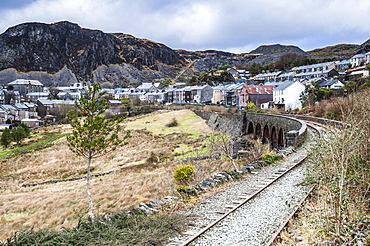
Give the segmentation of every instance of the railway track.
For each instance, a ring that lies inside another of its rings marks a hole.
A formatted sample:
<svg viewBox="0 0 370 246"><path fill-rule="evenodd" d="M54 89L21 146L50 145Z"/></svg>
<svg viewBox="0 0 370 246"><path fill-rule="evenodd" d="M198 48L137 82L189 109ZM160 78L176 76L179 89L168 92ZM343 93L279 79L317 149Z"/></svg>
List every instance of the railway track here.
<svg viewBox="0 0 370 246"><path fill-rule="evenodd" d="M231 188L227 188L222 192L187 211L188 215L195 215L194 224L193 228L180 237L175 238L167 245L263 245L272 245L285 226L294 215L311 192L313 187L301 186L297 185L302 182L306 175L305 171L307 156L306 148L313 143L313 139L319 137L323 127L307 123L311 130L310 135L305 147L300 149L295 153L287 157L285 162L275 167L268 167L240 182Z"/></svg>

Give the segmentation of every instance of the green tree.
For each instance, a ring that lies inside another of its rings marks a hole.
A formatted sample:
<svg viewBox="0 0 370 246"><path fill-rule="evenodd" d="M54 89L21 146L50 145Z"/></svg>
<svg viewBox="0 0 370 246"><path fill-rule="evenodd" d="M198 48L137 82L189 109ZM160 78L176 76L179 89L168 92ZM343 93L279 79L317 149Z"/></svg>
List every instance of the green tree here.
<svg viewBox="0 0 370 246"><path fill-rule="evenodd" d="M12 139L10 131L8 128L5 128L5 129L2 134L0 140L2 145L6 148L9 146L12 141Z"/></svg>
<svg viewBox="0 0 370 246"><path fill-rule="evenodd" d="M318 91L317 95L317 99L318 101L325 100L329 99L333 94L333 90L328 88L320 88Z"/></svg>
<svg viewBox="0 0 370 246"><path fill-rule="evenodd" d="M356 91L357 87L357 83L354 81L348 81L343 87L343 89L346 89L351 93L355 91Z"/></svg>
<svg viewBox="0 0 370 246"><path fill-rule="evenodd" d="M188 80L187 84L194 86L198 84L198 80L196 76L191 76L193 77L189 80Z"/></svg>
<svg viewBox="0 0 370 246"><path fill-rule="evenodd" d="M23 128L25 132L26 136L26 137L30 135L31 131L27 124L23 123L22 122L19 126Z"/></svg>
<svg viewBox="0 0 370 246"><path fill-rule="evenodd" d="M260 63L253 63L249 70L251 74L255 75L261 73L262 69L262 67Z"/></svg>
<svg viewBox="0 0 370 246"><path fill-rule="evenodd" d="M122 128L120 124L123 118L115 118L108 120L103 113L109 108L106 100L104 97L105 91L101 92L100 87L98 83L94 83L93 85L88 87L88 92L79 100L75 102L75 106L78 111L84 115L84 117L79 116L76 112L72 110L68 112L67 117L73 129L72 134L67 137L69 148L76 154L83 157L87 160L86 191L89 207L89 211L88 213L91 219L95 219L95 216L93 212L93 204L90 189L91 169L90 169L92 159L99 157L113 151L123 143L123 138L118 137ZM125 137L128 137L129 132L128 131Z"/></svg>
<svg viewBox="0 0 370 246"><path fill-rule="evenodd" d="M11 135L12 140L18 144L19 145L22 141L24 139L28 136L27 135L23 127L20 126L16 127L16 128L12 130Z"/></svg>

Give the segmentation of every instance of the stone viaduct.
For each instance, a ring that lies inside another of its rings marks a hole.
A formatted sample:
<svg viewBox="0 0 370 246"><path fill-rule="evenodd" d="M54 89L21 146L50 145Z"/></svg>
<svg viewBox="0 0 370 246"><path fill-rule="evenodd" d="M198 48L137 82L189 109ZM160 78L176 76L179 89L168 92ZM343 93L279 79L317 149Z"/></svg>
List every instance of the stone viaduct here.
<svg viewBox="0 0 370 246"><path fill-rule="evenodd" d="M304 121L284 115L277 114L257 113L249 113L245 112L238 114L223 113L223 114L212 112L196 111L195 113L207 121L207 123L212 130L216 130L228 132L237 137L251 134L256 138L261 139L262 143L270 143L273 148L282 148L288 146L292 146L296 147L301 145L305 141L307 134L307 126Z"/></svg>

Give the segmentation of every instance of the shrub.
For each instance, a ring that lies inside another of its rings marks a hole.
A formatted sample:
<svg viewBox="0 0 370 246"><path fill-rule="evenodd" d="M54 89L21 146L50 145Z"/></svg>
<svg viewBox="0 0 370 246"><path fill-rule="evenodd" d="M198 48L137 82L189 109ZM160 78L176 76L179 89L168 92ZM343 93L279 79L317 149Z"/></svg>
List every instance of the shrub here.
<svg viewBox="0 0 370 246"><path fill-rule="evenodd" d="M177 190L179 193L184 192L185 192L190 188L187 186L183 186L179 185L178 187L177 185Z"/></svg>
<svg viewBox="0 0 370 246"><path fill-rule="evenodd" d="M177 118L173 118L170 123L166 124L166 127L175 127L179 125L176 119Z"/></svg>
<svg viewBox="0 0 370 246"><path fill-rule="evenodd" d="M256 105L252 102L250 102L246 105L247 109L255 109L256 107Z"/></svg>
<svg viewBox="0 0 370 246"><path fill-rule="evenodd" d="M283 159L283 157L277 154L263 154L261 158L266 164L270 165L274 164L278 161Z"/></svg>
<svg viewBox="0 0 370 246"><path fill-rule="evenodd" d="M174 174L174 177L176 181L187 181L191 177L194 172L194 168L190 165L185 165L187 166L181 166L177 168Z"/></svg>

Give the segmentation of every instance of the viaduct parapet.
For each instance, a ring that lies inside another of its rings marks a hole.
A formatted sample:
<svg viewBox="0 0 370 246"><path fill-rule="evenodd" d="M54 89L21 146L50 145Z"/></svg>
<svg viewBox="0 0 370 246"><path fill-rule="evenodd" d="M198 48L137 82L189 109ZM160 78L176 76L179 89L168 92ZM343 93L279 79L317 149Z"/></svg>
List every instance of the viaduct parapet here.
<svg viewBox="0 0 370 246"><path fill-rule="evenodd" d="M250 113L244 112L240 114L221 113L200 111L195 111L195 113L207 121L207 123L211 129L230 133L234 136L240 137L246 135L252 135L256 138L260 138L263 143L270 143L273 148L282 148L288 146L292 146L296 147L301 145L305 141L307 134L307 126L305 122L301 120L284 115L261 113Z"/></svg>

